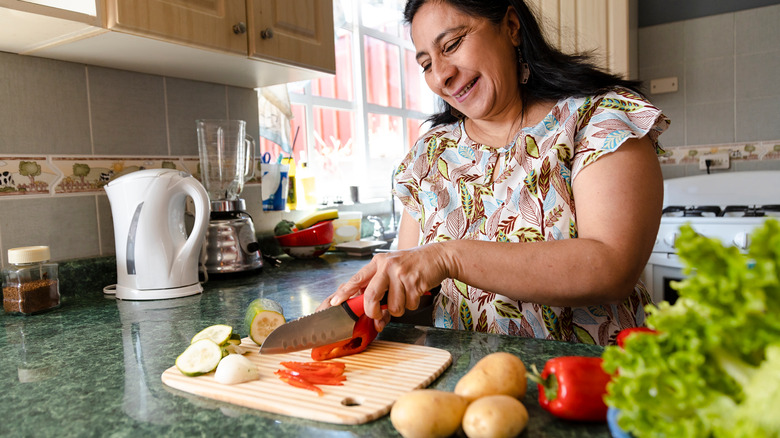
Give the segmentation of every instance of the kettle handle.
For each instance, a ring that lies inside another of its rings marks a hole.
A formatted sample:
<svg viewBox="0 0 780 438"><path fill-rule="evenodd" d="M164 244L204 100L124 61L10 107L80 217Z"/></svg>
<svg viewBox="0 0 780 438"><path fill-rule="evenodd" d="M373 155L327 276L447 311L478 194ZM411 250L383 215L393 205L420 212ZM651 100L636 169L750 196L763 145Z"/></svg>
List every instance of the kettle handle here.
<svg viewBox="0 0 780 438"><path fill-rule="evenodd" d="M182 262L189 257L192 252L197 249L200 252L199 246L202 245L210 215L210 206L208 194L203 185L192 176L188 176L181 181L183 191L192 198L195 209L194 216L194 222L192 230L185 243L181 248L177 255L177 259ZM187 263L177 263L174 265L184 267Z"/></svg>
<svg viewBox="0 0 780 438"><path fill-rule="evenodd" d="M245 164L244 181L248 181L254 177L256 156L255 153L255 141L250 135L246 135L245 142L247 149Z"/></svg>

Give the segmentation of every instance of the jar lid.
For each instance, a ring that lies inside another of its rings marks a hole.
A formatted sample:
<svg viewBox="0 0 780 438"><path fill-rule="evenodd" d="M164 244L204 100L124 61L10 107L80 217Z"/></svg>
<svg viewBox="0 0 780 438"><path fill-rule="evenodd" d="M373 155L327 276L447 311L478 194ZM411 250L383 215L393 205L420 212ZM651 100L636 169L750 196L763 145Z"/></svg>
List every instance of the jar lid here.
<svg viewBox="0 0 780 438"><path fill-rule="evenodd" d="M12 248L8 250L8 262L12 264L20 264L42 262L50 259L50 248L47 246L31 246L27 247Z"/></svg>

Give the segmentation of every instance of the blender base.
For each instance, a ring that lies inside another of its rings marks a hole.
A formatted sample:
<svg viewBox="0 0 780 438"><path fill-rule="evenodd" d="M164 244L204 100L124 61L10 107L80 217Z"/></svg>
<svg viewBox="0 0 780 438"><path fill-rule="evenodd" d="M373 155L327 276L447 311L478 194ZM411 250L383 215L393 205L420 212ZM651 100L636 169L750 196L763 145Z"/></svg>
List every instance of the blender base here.
<svg viewBox="0 0 780 438"><path fill-rule="evenodd" d="M208 274L223 274L236 273L257 270L263 266L263 260L256 237L251 216L244 211L212 211L204 245L205 259L201 262Z"/></svg>

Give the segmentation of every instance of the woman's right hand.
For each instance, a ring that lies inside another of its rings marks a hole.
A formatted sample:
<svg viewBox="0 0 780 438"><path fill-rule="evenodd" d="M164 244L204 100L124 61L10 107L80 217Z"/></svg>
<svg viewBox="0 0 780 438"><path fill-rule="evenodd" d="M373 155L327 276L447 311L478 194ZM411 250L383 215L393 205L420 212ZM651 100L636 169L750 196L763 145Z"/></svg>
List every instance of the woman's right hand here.
<svg viewBox="0 0 780 438"><path fill-rule="evenodd" d="M402 316L406 309L415 311L419 306L421 297L448 277L449 268L442 243L434 243L410 249L394 251L375 255L370 262L344 283L320 307L335 306L360 293L364 293L364 308L367 316L380 321L383 317L379 302L386 293L388 294L388 309L390 316Z"/></svg>

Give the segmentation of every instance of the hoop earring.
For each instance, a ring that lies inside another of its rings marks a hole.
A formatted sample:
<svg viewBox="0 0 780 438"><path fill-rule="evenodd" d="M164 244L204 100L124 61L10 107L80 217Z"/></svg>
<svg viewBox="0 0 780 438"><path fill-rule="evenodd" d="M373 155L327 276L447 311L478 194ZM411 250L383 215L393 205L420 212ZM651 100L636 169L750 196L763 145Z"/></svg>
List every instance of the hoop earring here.
<svg viewBox="0 0 780 438"><path fill-rule="evenodd" d="M517 46L518 61L520 72L520 84L527 84L530 76L530 68L528 63L524 62L520 46Z"/></svg>

